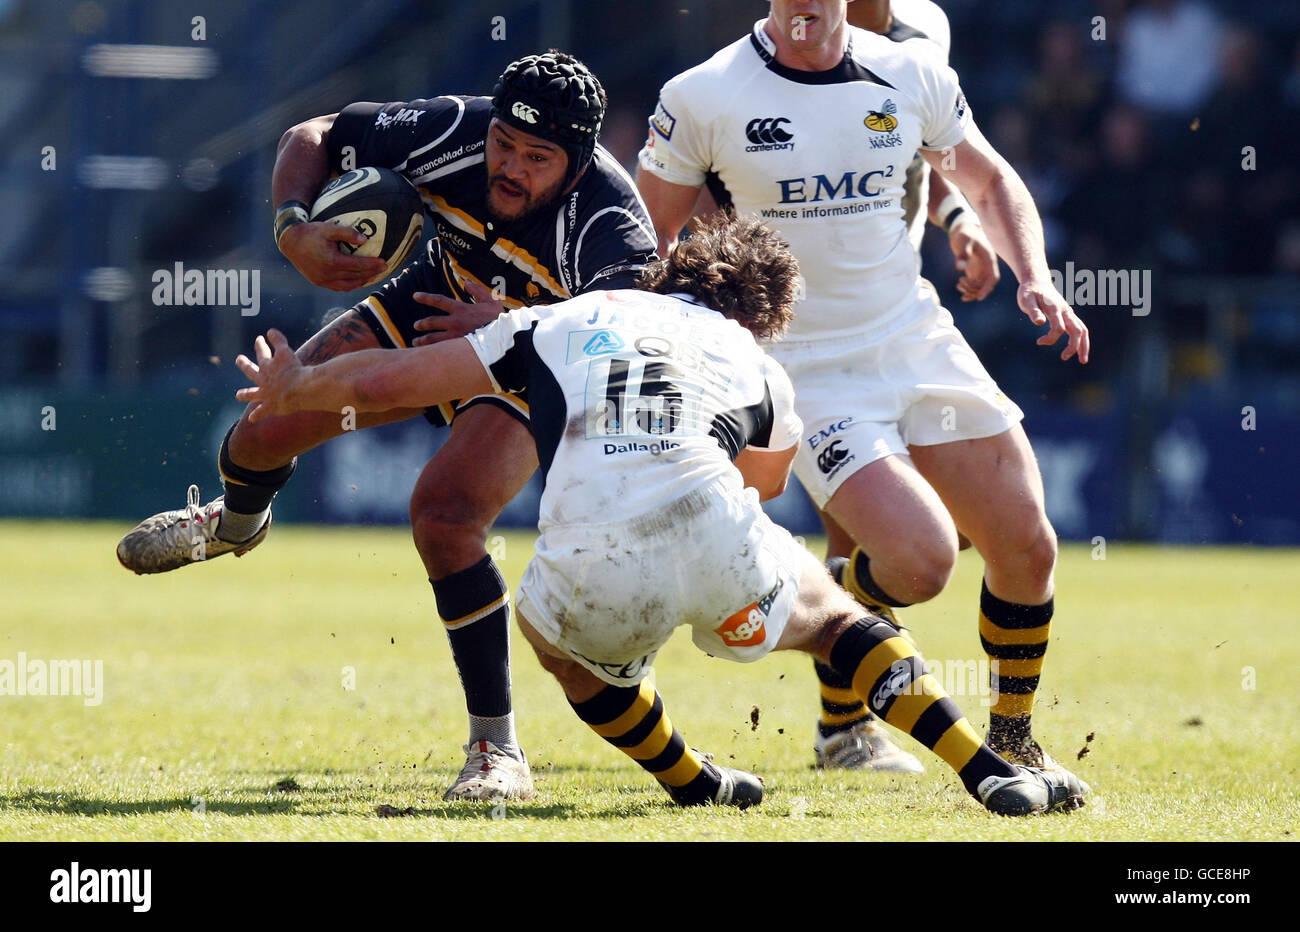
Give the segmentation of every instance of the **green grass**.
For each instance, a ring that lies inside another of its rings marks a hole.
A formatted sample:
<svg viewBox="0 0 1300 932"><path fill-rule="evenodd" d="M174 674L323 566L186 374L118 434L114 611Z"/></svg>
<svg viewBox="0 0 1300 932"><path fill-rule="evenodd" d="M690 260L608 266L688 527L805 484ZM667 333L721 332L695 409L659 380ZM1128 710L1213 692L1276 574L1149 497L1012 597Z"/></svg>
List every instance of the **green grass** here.
<svg viewBox="0 0 1300 932"><path fill-rule="evenodd" d="M681 631L660 654L656 677L672 716L691 743L765 777L768 797L755 811L677 810L647 776L583 727L516 635L514 665L517 718L537 778L538 798L494 812L489 804L449 804L439 798L462 761L463 699L427 584L405 530L276 528L269 543L241 560L227 558L159 577L135 577L117 566L112 550L123 527L103 524L0 522L0 581L4 602L0 657L102 659L103 703L89 708L81 697L0 696L0 840L690 840L694 839L1255 840L1294 838L1300 827L1300 764L1297 552L1280 550L1172 549L1111 545L1105 561L1093 561L1087 548L1065 547L1058 573L1058 608L1035 728L1049 750L1093 784L1096 799L1081 812L1022 820L992 818L966 796L947 767L906 739L928 764L921 778L818 772L809 766L817 690L808 658L781 654L748 667L706 658ZM947 592L906 615L931 659L979 658L974 612L981 564L966 553ZM531 535L505 535L505 573L513 585L531 552ZM988 716L978 694L956 698L979 728ZM343 689L344 667L355 668L355 690ZM381 804L412 814L382 819ZM1242 687L1249 666L1256 688Z"/></svg>

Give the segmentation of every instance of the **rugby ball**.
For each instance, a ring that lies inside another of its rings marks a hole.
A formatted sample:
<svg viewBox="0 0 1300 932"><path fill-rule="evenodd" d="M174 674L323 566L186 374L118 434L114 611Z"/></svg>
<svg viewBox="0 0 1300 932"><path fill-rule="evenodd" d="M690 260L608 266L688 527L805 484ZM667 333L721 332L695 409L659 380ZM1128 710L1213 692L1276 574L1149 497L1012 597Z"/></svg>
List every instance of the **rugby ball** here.
<svg viewBox="0 0 1300 932"><path fill-rule="evenodd" d="M385 269L366 284L372 284L390 276L406 262L421 237L424 219L423 205L419 192L405 177L389 169L363 167L344 173L323 187L308 214L312 221L337 223L353 227L368 237L368 241L359 246L344 242L337 243L339 250L361 257L379 257L386 261Z"/></svg>

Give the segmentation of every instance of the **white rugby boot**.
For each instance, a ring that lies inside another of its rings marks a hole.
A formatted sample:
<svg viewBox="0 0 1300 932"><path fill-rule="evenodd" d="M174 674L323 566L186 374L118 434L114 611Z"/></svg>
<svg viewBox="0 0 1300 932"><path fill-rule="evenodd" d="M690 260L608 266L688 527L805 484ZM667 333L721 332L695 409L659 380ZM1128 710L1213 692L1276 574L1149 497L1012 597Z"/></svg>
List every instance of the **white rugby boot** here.
<svg viewBox="0 0 1300 932"><path fill-rule="evenodd" d="M443 800L465 799L469 800L530 799L534 796L534 784L526 758L521 750L521 759L517 759L500 750L494 743L484 740L477 740L464 747L468 758L455 783L444 793Z"/></svg>
<svg viewBox="0 0 1300 932"><path fill-rule="evenodd" d="M234 544L217 537L224 501L223 495L205 505L201 505L198 485L190 485L187 492L186 508L159 513L143 521L123 537L117 547L117 557L124 567L138 574L150 574L167 572L188 564L202 562L227 553L240 556L261 543L268 533L271 522L270 513L261 529L250 538Z"/></svg>
<svg viewBox="0 0 1300 932"><path fill-rule="evenodd" d="M869 770L877 771L918 774L924 771L923 765L916 756L904 750L894 743L887 732L877 721L868 719L854 724L848 729L824 737L818 729L815 744L816 766L821 769Z"/></svg>

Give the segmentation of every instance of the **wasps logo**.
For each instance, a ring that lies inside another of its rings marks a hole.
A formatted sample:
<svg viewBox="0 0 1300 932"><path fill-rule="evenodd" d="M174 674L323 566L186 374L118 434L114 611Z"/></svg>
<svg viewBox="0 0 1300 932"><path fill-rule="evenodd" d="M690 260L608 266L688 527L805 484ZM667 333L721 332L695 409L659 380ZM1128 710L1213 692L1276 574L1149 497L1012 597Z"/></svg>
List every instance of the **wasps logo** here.
<svg viewBox="0 0 1300 932"><path fill-rule="evenodd" d="M886 99L880 111L870 111L864 120L864 125L874 131L887 133L895 130L899 124L896 116L897 108L892 99Z"/></svg>

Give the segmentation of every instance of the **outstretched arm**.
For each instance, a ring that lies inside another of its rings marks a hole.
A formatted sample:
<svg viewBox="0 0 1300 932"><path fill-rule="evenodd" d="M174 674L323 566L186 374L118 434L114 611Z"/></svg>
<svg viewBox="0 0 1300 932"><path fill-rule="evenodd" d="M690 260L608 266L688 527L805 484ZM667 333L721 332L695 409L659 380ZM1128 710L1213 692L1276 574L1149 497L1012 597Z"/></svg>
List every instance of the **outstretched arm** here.
<svg viewBox="0 0 1300 932"><path fill-rule="evenodd" d="M1051 329L1037 341L1039 345L1054 345L1062 335L1068 335L1068 343L1062 354L1064 361L1076 356L1081 363L1088 362L1090 343L1087 328L1052 284L1046 259L1042 225L1030 193L1016 172L991 146L972 123L964 140L955 147L951 158L945 158L941 152L927 150L922 153L934 170L951 179L972 202L994 247L1011 268L1020 284L1017 294L1018 305L1035 325L1049 324Z"/></svg>
<svg viewBox="0 0 1300 932"><path fill-rule="evenodd" d="M364 350L343 355L314 366L302 366L282 332L273 329L255 341L256 362L240 354L235 363L255 386L238 390L236 399L255 404L248 418L252 421L302 410L338 411L348 405L360 412L427 406L496 390L487 371L467 339L397 351L381 349Z"/></svg>

